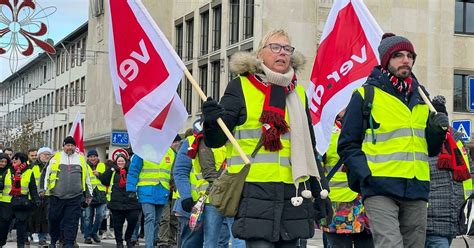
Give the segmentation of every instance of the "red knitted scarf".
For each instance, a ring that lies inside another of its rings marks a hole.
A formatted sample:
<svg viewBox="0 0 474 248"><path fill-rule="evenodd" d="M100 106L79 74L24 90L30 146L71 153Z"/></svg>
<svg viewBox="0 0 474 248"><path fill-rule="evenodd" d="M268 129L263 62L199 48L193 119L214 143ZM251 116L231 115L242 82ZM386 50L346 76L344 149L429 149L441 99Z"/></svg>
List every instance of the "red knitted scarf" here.
<svg viewBox="0 0 474 248"><path fill-rule="evenodd" d="M192 144L188 149L187 156L191 158L191 159L195 159L197 155L199 146L199 144L201 141L203 137L203 133L202 132L200 133L194 134L195 138L193 143Z"/></svg>
<svg viewBox="0 0 474 248"><path fill-rule="evenodd" d="M438 169L449 170L453 171L453 180L460 182L467 180L471 178L467 165L463 157L463 152L465 153L464 147L462 147L462 151L457 147L457 143L453 136L453 131L451 127L446 135L446 138L442 146L442 149L438 158L437 167Z"/></svg>
<svg viewBox="0 0 474 248"><path fill-rule="evenodd" d="M27 164L25 163L23 163L19 165L13 165L14 174L13 177L12 188L10 192L10 195L13 196L20 196L21 194L21 176L23 171L27 168Z"/></svg>
<svg viewBox="0 0 474 248"><path fill-rule="evenodd" d="M283 147L280 138L281 135L286 134L289 130L289 126L285 119L286 96L295 89L297 81L295 74L292 80L288 86L284 87L269 83L266 84L257 79L253 74L248 74L247 77L252 84L265 95L263 110L259 120L262 124L262 142L266 151L280 151Z"/></svg>
<svg viewBox="0 0 474 248"><path fill-rule="evenodd" d="M127 180L127 172L125 168L120 168L119 171L120 176L119 185L120 188L125 188Z"/></svg>

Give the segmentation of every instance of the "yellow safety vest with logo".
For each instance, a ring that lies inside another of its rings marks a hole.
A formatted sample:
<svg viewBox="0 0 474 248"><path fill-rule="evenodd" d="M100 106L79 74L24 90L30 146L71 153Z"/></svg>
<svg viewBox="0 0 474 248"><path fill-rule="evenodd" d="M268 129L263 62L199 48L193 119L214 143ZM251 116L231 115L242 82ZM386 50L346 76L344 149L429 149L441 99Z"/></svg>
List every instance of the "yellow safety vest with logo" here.
<svg viewBox="0 0 474 248"><path fill-rule="evenodd" d="M91 180L92 189L94 189L97 187L99 191L106 192L106 186L105 186L100 182L99 178L94 175L93 172L92 168L88 163L89 168L89 172ZM96 171L102 174L103 173L104 173L106 169L106 165L104 163L100 162L99 162L96 167Z"/></svg>
<svg viewBox="0 0 474 248"><path fill-rule="evenodd" d="M10 203L12 198L13 197L9 194L12 188L12 175L10 169L8 169L8 171L5 177L4 188L2 192L2 196L0 198L0 202ZM31 195L29 193L29 185L31 177L32 173L33 175L33 170L31 169L26 169L21 175L21 194L24 195L28 195L28 198L31 199Z"/></svg>
<svg viewBox="0 0 474 248"><path fill-rule="evenodd" d="M139 175L138 182L137 186L153 186L157 185L161 183L164 188L169 190L170 188L169 184L171 177L170 172L171 174L171 170L175 157L175 153L170 147L167 152L163 158L160 164L157 164L143 159L143 166Z"/></svg>
<svg viewBox="0 0 474 248"><path fill-rule="evenodd" d="M428 105L424 104L416 104L411 111L403 102L394 96L374 86L374 92L373 107L371 111L373 121L381 125L375 129L367 128L362 146L362 150L365 154L369 168L373 177L387 177L411 179L415 178L421 181L429 181L430 177L430 173L428 159L428 151L425 133L426 124L429 113ZM364 88L361 87L357 89L362 97L364 96ZM371 140L373 133L376 137L376 141Z"/></svg>
<svg viewBox="0 0 474 248"><path fill-rule="evenodd" d="M461 151L464 161L467 166L469 173L470 171L470 164L467 152L461 140L460 140L456 142L458 149ZM473 192L472 178L464 181L463 182L463 187L465 199L467 199Z"/></svg>
<svg viewBox="0 0 474 248"><path fill-rule="evenodd" d="M330 191L329 196L332 202L350 202L356 199L358 193L351 190L348 185L347 177L347 173L341 171L342 165L337 172L333 176L329 182ZM326 167L328 174L332 169L336 165L340 158L337 152L337 145L338 139L340 135L341 130L335 126L330 139L330 143L326 155Z"/></svg>
<svg viewBox="0 0 474 248"><path fill-rule="evenodd" d="M46 194L46 195L50 195L50 191L53 190L56 185L56 183L59 179L58 173L60 169L59 167L60 167L61 152L57 152L51 160L50 163L51 168L51 172L49 176L47 189ZM82 187L83 191L86 191L86 180L87 174L86 176L87 167L85 158L81 155L78 154L80 161L82 176Z"/></svg>
<svg viewBox="0 0 474 248"><path fill-rule="evenodd" d="M246 178L245 182L283 182L289 184L293 184L292 173L292 169L290 161L291 150L290 147L290 135L287 133L279 137L283 146L282 150L274 152L268 151L262 147L252 162L249 173ZM262 124L259 120L262 113L263 106L265 99L265 95L250 82L248 78L244 76L240 76L241 83L246 105L247 121L243 124L234 128L234 136L244 152L249 157L253 152L262 134ZM228 141L227 148L228 173L238 173L244 165L243 161L236 149ZM303 87L300 85L297 86L292 94L297 93L301 99L301 103L306 106L306 98ZM285 121L290 124L289 119L288 111L285 109Z"/></svg>

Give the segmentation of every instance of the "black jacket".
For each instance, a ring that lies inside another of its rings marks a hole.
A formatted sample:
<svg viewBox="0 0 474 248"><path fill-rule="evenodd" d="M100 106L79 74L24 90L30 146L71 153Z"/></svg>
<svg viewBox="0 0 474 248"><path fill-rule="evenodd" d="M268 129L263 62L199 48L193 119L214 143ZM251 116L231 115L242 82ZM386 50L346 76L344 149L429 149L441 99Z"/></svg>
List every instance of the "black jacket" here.
<svg viewBox="0 0 474 248"><path fill-rule="evenodd" d="M363 130L363 117L362 113L363 99L359 92L355 91L346 110L344 121L340 136L338 142L338 153L344 163L349 168L348 177L349 186L354 190L360 188L361 194L364 198L376 195L383 195L412 200L423 200L428 201L429 187L429 182L425 181L420 181L415 178L411 179L384 177L372 177L370 170L367 164L366 156L362 150L363 134L367 130ZM413 74L412 92L407 102L403 95L395 90L392 84L386 76L381 72L380 67L375 67L368 79L366 83L377 87L399 99L401 104L405 105L411 110L418 104L425 104L418 92L418 87L422 87ZM436 156L439 152L445 136L444 132L438 133L427 126L425 130L425 135L428 147L428 153L429 157ZM373 125L377 128L377 122Z"/></svg>
<svg viewBox="0 0 474 248"><path fill-rule="evenodd" d="M313 203L306 198L301 206L295 207L292 205L290 199L295 196L295 187L293 184L275 183L252 183L246 182L243 191L238 212L233 225L232 230L235 237L243 239L263 239L273 242L280 240L291 240L299 238L311 238L314 234L314 227L315 211L313 208ZM220 103L225 109L225 113L222 119L230 130L233 130L236 126L244 124L247 118L245 100L241 85L240 78L236 78L229 83L223 96ZM215 148L222 146L227 141L227 137L215 123L204 123L204 140L207 146ZM320 188L317 183L308 182L306 186L312 191L318 203L323 202L319 197ZM322 167L318 164L322 184L324 188L328 189ZM313 147L315 147L315 141L312 127L310 131ZM308 118L308 124L310 128L311 126L308 107L306 105L306 111ZM299 188L300 193L304 188L302 183ZM315 177L310 180L315 181Z"/></svg>
<svg viewBox="0 0 474 248"><path fill-rule="evenodd" d="M141 205L139 203L137 198L129 198L126 191L126 187L121 188L119 185L120 176L118 168L114 165L113 167L107 169L99 178L102 184L106 186L110 186L113 172L115 171L114 179L112 188L109 187L109 193L111 189L111 198L108 202L108 208L112 210L130 210L141 209ZM128 166L124 168L128 171Z"/></svg>

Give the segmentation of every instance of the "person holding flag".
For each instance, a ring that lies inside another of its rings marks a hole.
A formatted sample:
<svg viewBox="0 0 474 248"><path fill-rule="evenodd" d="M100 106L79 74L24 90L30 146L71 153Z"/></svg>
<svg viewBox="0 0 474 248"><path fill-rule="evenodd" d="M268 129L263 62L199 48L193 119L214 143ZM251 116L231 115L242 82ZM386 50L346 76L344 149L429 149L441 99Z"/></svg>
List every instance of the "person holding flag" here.
<svg viewBox="0 0 474 248"><path fill-rule="evenodd" d="M217 148L227 143L227 138L217 123L218 118L222 118L229 130L233 130L237 141L246 155L256 154L246 177L238 211L232 229L234 236L246 240L246 247L296 247L298 239L311 238L314 234L314 219L322 216L315 216L311 197L315 197L317 207L326 205L329 200L323 192L327 193L327 187L322 168L316 163L315 140L310 124L310 119L306 96L303 88L298 82L296 72L304 63L303 55L296 53L285 30L272 30L266 34L260 42L256 54L246 53L235 54L230 61L231 71L240 75L229 83L220 102L210 99L204 102L202 110L204 117L204 140L207 147ZM243 168L244 164L236 149L229 145L227 149L228 173L237 173ZM318 212L324 216L327 214Z"/></svg>
<svg viewBox="0 0 474 248"><path fill-rule="evenodd" d="M429 113L429 108L422 98L422 93L426 91L412 72L416 57L414 46L407 38L389 33L385 33L378 48L381 65L375 67L363 87L359 87L353 94L347 109L338 143L338 153L348 169L348 182L351 189L361 193L374 240L375 247L423 247L425 243L427 209L426 204L428 200L430 172L428 161L428 156L436 156L439 152L449 124L446 114L438 112Z"/></svg>
<svg viewBox="0 0 474 248"><path fill-rule="evenodd" d="M90 176L85 158L76 152L76 142L73 137L69 136L63 140L63 151L56 153L47 166L44 181L46 190L45 194L50 195L48 216L49 224L49 231L51 238L51 242L50 247L56 247L56 243L60 238L61 230L64 233L65 247L74 247L78 229L79 220L81 216L81 206L83 202L88 205L92 199L92 189Z"/></svg>

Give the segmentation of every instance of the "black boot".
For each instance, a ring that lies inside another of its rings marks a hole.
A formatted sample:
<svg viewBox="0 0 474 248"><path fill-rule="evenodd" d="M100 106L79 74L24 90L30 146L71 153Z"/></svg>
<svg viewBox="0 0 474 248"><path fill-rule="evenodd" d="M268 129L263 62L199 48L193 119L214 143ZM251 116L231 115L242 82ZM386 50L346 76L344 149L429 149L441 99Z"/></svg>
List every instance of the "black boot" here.
<svg viewBox="0 0 474 248"><path fill-rule="evenodd" d="M124 248L123 242L117 242L116 247L119 248Z"/></svg>
<svg viewBox="0 0 474 248"><path fill-rule="evenodd" d="M126 242L127 248L133 248L134 247L134 243L130 240L127 240Z"/></svg>

